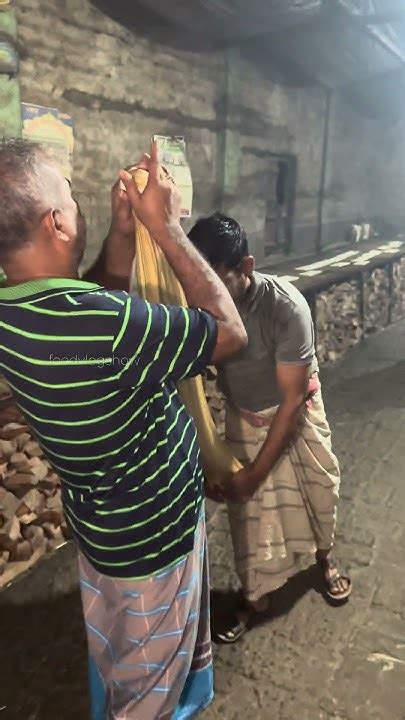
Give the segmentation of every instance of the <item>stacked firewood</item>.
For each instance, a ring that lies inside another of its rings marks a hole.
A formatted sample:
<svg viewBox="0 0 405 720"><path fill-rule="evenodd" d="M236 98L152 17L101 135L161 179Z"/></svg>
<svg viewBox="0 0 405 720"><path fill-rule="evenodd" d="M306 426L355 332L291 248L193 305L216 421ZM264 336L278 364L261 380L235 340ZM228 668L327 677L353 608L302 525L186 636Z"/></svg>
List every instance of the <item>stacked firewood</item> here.
<svg viewBox="0 0 405 720"><path fill-rule="evenodd" d="M224 438L225 432L225 398L219 390L217 386L217 371L215 367L211 367L206 370L203 378L204 382L205 392L207 400L217 431L221 438Z"/></svg>
<svg viewBox="0 0 405 720"><path fill-rule="evenodd" d="M317 348L317 354L320 363L330 363L339 359L352 347L358 343L362 336L360 313L360 287L356 280L335 285L317 295L316 302Z"/></svg>
<svg viewBox="0 0 405 720"><path fill-rule="evenodd" d="M393 264L393 281L391 302L392 304L392 311L391 320L395 321L405 317L405 258L402 258Z"/></svg>
<svg viewBox="0 0 405 720"><path fill-rule="evenodd" d="M364 286L364 330L367 335L387 327L389 320L390 295L389 282L389 273L387 268L377 268L366 275Z"/></svg>
<svg viewBox="0 0 405 720"><path fill-rule="evenodd" d="M54 549L65 542L68 537L68 530L62 512L60 481L43 454L37 442L33 439L15 407L8 409L8 416L17 416L17 421L7 422L0 430L0 586L4 586L48 551ZM0 417L3 421L7 415L0 411Z"/></svg>

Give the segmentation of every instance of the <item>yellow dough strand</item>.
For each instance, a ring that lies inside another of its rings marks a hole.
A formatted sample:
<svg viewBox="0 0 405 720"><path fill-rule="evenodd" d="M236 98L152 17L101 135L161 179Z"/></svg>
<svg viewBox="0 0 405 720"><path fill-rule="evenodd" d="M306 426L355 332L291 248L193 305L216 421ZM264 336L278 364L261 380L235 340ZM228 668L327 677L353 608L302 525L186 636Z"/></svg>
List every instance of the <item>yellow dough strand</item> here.
<svg viewBox="0 0 405 720"><path fill-rule="evenodd" d="M180 395L188 411L194 419L197 429L199 444L201 449L202 463L206 481L212 486L223 485L229 475L242 467L218 435L207 402L201 376L179 382L178 387ZM150 236L145 227L137 219L136 226L136 250L132 281L132 288L142 297L153 303L187 306L184 292L178 280L159 247ZM140 191L144 190L147 180L147 173L142 170L134 170L132 175Z"/></svg>

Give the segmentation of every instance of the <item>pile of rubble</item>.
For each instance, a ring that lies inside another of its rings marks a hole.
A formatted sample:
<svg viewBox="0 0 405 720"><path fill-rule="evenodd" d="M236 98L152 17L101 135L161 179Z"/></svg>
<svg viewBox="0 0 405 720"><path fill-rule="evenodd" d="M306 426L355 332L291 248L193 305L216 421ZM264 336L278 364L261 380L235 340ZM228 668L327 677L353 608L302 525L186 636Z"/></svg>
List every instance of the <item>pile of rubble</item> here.
<svg viewBox="0 0 405 720"><path fill-rule="evenodd" d="M317 353L319 362L323 363L334 362L344 356L348 350L359 342L362 336L360 309L360 287L358 281L352 281L334 285L327 290L318 294L316 298Z"/></svg>
<svg viewBox="0 0 405 720"><path fill-rule="evenodd" d="M16 407L9 409L8 416L18 416L18 420L7 422L0 430L0 587L6 585L20 573L35 563L42 555L64 543L68 537L68 530L62 512L60 481L48 462L44 458L37 442L33 440ZM0 418L3 425L5 414L1 411Z"/></svg>

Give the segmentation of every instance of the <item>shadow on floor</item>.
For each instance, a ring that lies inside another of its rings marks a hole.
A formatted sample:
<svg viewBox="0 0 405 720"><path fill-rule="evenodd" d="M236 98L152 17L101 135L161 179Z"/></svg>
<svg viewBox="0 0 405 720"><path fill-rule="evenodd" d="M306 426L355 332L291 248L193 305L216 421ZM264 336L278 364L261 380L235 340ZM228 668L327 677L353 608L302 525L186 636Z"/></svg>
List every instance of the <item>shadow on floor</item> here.
<svg viewBox="0 0 405 720"><path fill-rule="evenodd" d="M48 602L30 603L29 596L25 605L1 604L0 625L0 663L1 671L0 694L0 720L79 720L89 717L87 682L87 656L79 592L73 592Z"/></svg>
<svg viewBox="0 0 405 720"><path fill-rule="evenodd" d="M277 590L270 595L270 606L268 612L262 614L254 623L255 626L265 623L270 623L280 617L288 614L292 609L309 591L314 590L323 595L323 584L317 567L314 565L300 572L289 580L283 587ZM212 625L214 636L216 631L224 620L235 610L238 604L240 596L238 592L232 590L222 591L213 589L211 592Z"/></svg>

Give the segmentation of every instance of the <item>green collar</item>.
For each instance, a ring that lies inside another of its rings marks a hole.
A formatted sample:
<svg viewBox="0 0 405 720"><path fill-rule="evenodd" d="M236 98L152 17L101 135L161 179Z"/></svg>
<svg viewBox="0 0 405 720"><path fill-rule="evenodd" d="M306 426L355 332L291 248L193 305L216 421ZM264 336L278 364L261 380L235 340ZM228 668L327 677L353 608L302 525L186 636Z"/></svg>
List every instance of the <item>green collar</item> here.
<svg viewBox="0 0 405 720"><path fill-rule="evenodd" d="M57 278L46 278L44 279L37 279L28 281L17 285L0 287L0 300L16 300L21 299L50 290L62 289L69 290L87 291L96 289L100 287L99 285L79 279Z"/></svg>

